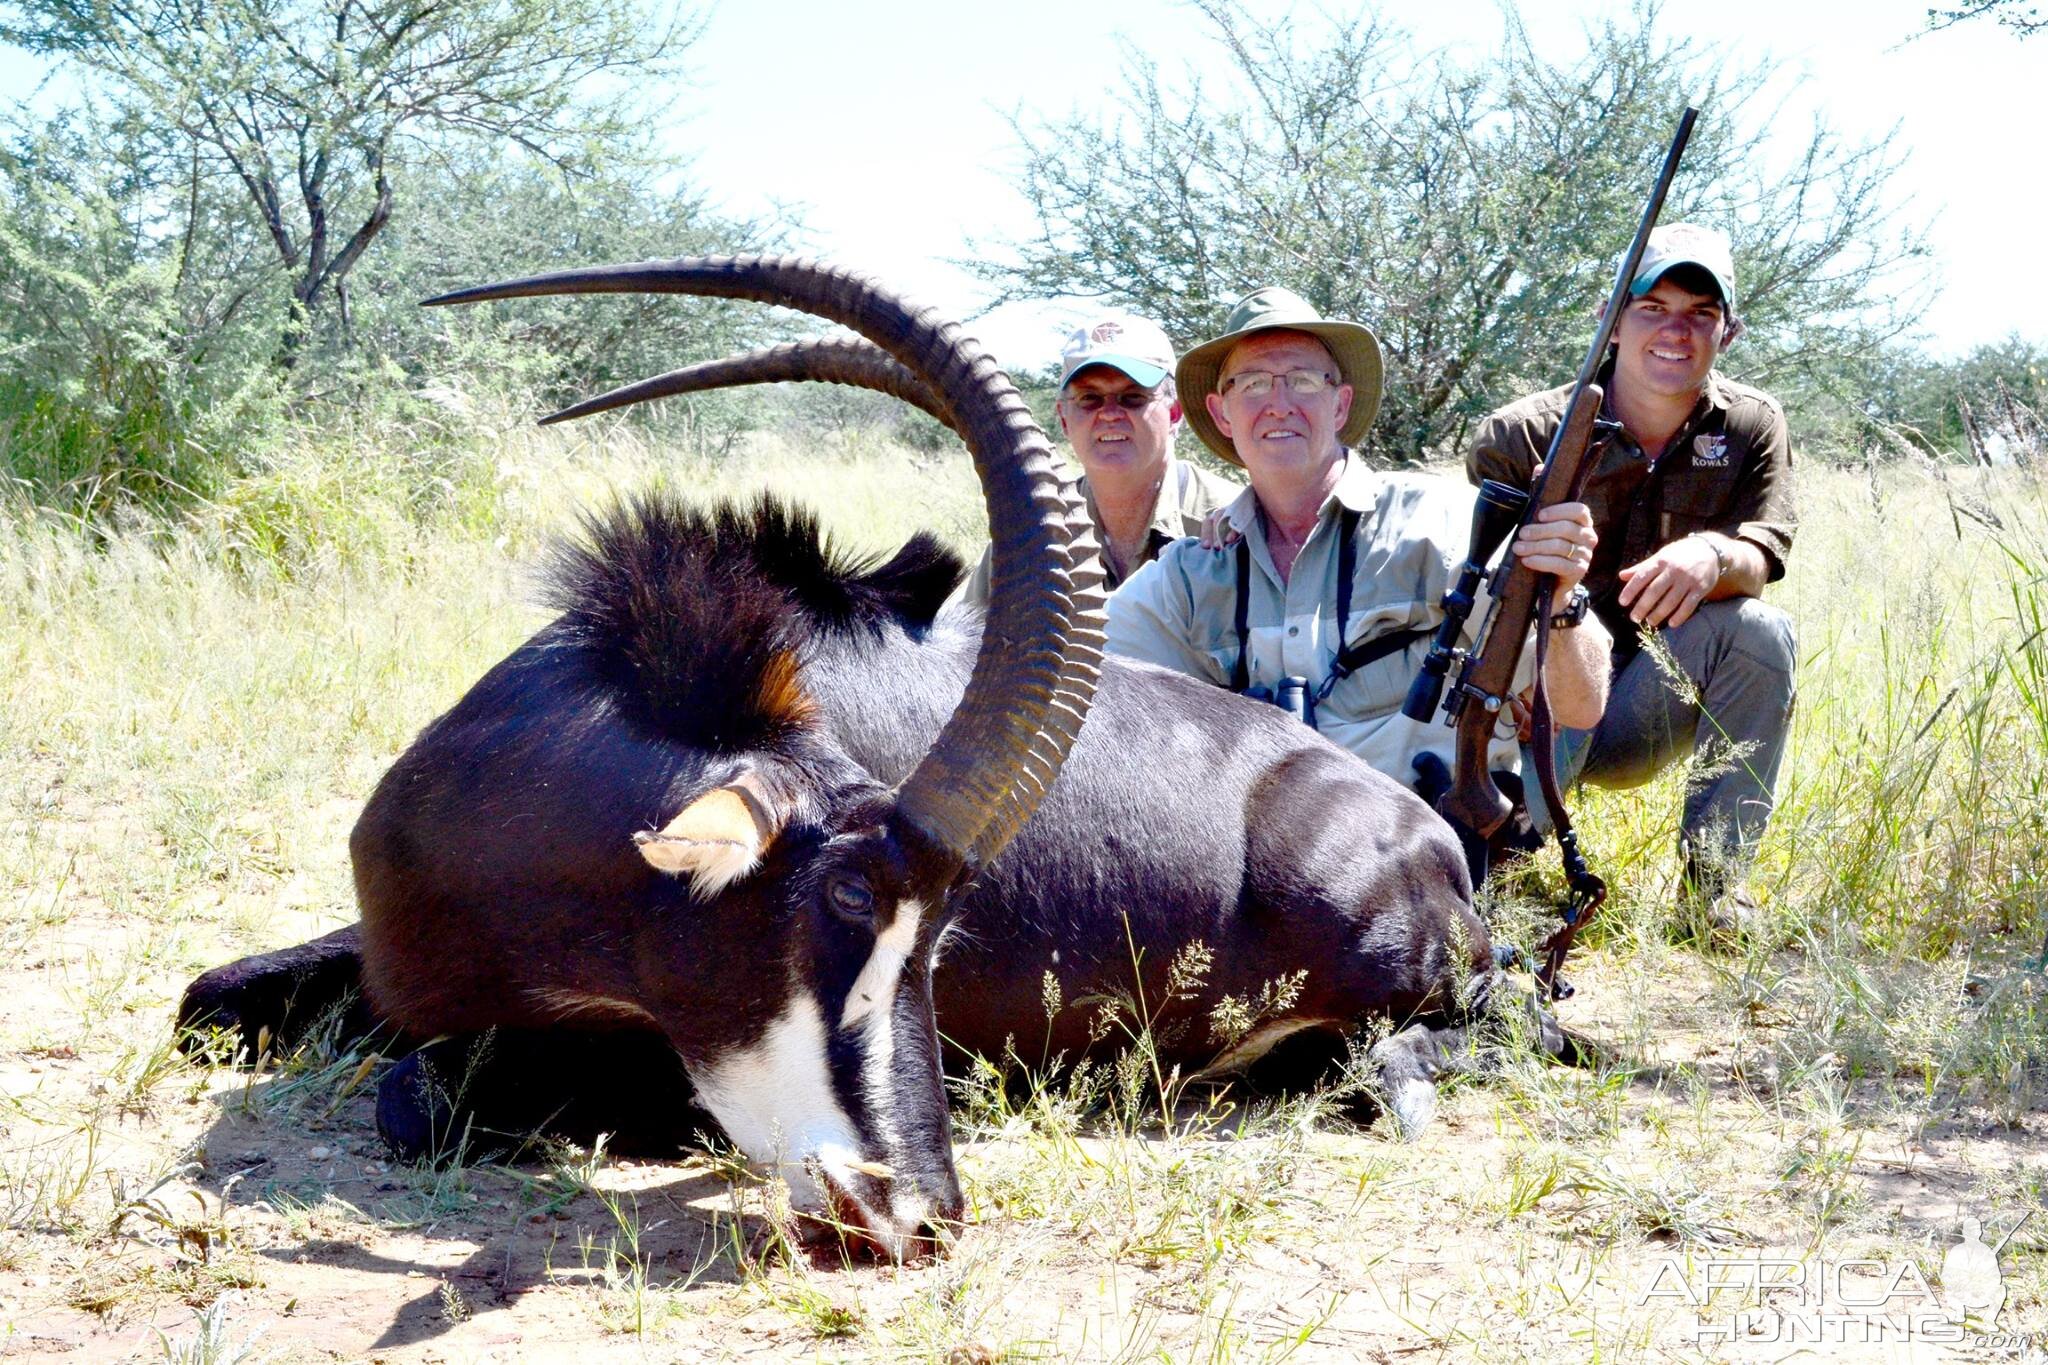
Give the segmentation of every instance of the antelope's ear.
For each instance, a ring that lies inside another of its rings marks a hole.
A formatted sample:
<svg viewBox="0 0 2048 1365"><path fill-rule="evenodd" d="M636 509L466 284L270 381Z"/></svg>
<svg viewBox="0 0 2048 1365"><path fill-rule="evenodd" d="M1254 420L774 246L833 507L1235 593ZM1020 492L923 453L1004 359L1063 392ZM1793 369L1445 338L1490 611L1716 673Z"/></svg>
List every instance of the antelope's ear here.
<svg viewBox="0 0 2048 1365"><path fill-rule="evenodd" d="M653 869L673 875L689 875L694 892L705 899L714 896L753 871L770 849L789 813L769 798L751 773L698 797L659 830L640 831L632 837L642 857Z"/></svg>

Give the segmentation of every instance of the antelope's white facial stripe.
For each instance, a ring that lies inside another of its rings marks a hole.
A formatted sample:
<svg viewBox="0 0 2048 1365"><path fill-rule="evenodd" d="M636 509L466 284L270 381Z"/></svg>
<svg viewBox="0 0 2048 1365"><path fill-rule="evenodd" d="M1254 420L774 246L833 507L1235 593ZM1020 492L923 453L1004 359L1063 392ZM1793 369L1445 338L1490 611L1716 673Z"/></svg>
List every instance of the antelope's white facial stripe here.
<svg viewBox="0 0 2048 1365"><path fill-rule="evenodd" d="M799 991L756 1043L689 1070L700 1099L729 1136L752 1161L775 1168L790 1187L793 1204L814 1211L826 1206L825 1192L808 1166L814 1160L850 1198L857 1187L853 1175L872 1163L865 1157L855 1128L833 1089L827 1054L827 1030L816 999ZM886 1208L861 1207L868 1226L893 1254L929 1213L928 1200L895 1193Z"/></svg>
<svg viewBox="0 0 2048 1365"><path fill-rule="evenodd" d="M891 923L876 936L875 944L849 992L842 1012L841 1029L861 1029L862 1041L861 1083L868 1110L882 1138L893 1148L900 1144L900 1135L891 1121L896 1101L893 1077L895 1002L904 969L915 946L924 908L920 900L900 900Z"/></svg>
<svg viewBox="0 0 2048 1365"><path fill-rule="evenodd" d="M894 999L903 968L915 946L924 910L922 903L914 898L899 901L892 922L877 935L874 946L847 996L840 1023L842 1029L851 1028L879 1013L886 1019Z"/></svg>
<svg viewBox="0 0 2048 1365"><path fill-rule="evenodd" d="M855 1129L833 1090L827 1056L827 1032L815 998L799 992L753 1045L726 1053L708 1066L692 1067L692 1077L703 1101L730 1137L750 1159L765 1164L801 1166L803 1158L827 1143L857 1148Z"/></svg>

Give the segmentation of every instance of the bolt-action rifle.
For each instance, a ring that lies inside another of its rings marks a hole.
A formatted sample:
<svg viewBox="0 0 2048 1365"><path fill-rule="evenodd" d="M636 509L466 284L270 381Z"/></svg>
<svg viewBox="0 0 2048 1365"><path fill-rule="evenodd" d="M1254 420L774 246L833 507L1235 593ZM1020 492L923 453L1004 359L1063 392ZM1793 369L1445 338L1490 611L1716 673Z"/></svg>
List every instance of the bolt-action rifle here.
<svg viewBox="0 0 2048 1365"><path fill-rule="evenodd" d="M1570 894L1560 926L1538 948L1537 978L1542 989L1555 1000L1573 993L1559 972L1578 931L1605 900L1607 886L1587 865L1564 806L1556 775L1553 726L1543 675L1548 649L1554 575L1535 573L1509 553L1493 571L1491 607L1475 649L1465 652L1457 644L1492 556L1508 536L1553 504L1580 501L1593 461L1588 455L1596 435L1614 428L1600 417L1605 396L1597 379L1642 257L1698 114L1689 106L1684 112L1567 403L1565 418L1552 440L1537 479L1529 493L1491 480L1484 482L1475 508L1468 561L1442 603L1445 618L1403 705L1404 715L1425 722L1434 714L1453 665L1458 669L1442 709L1456 732L1452 783L1437 808L1461 833L1473 862L1475 884L1484 873L1483 846L1512 812L1487 766L1487 746L1504 710L1511 714L1510 695L1531 624L1535 625L1535 684L1529 712L1536 775L1557 835Z"/></svg>

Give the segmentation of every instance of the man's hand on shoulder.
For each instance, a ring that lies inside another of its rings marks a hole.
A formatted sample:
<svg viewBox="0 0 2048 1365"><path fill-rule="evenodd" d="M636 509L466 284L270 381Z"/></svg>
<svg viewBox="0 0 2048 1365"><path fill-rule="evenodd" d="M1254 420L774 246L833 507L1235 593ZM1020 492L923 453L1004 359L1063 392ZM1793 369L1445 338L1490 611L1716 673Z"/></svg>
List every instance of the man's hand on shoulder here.
<svg viewBox="0 0 2048 1365"><path fill-rule="evenodd" d="M1198 539L1201 548L1212 551L1230 549L1243 537L1226 516L1224 508L1214 508L1204 516Z"/></svg>
<svg viewBox="0 0 2048 1365"><path fill-rule="evenodd" d="M1618 570L1623 586L1617 599L1638 625L1651 629L1682 626L1702 602L1711 599L1727 577L1730 553L1703 534L1685 536L1662 547L1638 563Z"/></svg>

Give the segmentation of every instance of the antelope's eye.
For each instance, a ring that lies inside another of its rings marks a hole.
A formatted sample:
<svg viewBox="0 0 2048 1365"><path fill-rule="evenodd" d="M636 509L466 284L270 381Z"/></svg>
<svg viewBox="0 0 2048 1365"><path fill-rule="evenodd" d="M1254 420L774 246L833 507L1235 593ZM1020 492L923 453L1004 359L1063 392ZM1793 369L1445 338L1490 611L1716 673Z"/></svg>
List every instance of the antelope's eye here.
<svg viewBox="0 0 2048 1365"><path fill-rule="evenodd" d="M864 881L849 875L832 878L826 889L827 899L834 912L848 919L864 921L872 918L874 911L874 894Z"/></svg>

